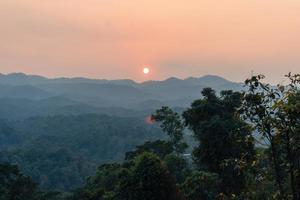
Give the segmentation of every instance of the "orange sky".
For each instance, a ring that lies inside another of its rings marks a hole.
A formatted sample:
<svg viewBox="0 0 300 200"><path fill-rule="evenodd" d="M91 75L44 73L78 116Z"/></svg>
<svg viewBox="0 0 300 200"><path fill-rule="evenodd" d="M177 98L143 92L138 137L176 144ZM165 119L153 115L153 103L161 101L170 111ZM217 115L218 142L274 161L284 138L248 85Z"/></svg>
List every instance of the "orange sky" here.
<svg viewBox="0 0 300 200"><path fill-rule="evenodd" d="M15 72L22 72L45 75L50 77L59 76L85 76L97 78L130 78L140 81L148 79L163 79L171 76L184 77L211 74L220 75L232 80L241 81L251 74L252 69L255 73L265 73L273 82L279 82L284 74L290 71L300 73L300 0L294 0L137 0L0 0L0 72L4 73ZM142 74L143 65L151 66L152 73L146 77Z"/></svg>

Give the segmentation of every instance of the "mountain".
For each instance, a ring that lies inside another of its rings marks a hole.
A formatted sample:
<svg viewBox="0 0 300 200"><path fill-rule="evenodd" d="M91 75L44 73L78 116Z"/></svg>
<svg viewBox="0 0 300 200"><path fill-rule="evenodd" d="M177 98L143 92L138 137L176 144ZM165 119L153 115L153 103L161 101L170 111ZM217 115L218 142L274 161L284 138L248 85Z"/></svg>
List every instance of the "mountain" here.
<svg viewBox="0 0 300 200"><path fill-rule="evenodd" d="M17 86L5 85L0 85L0 98L18 98L33 99L35 100L47 98L52 96L53 95L46 91L31 85L21 85Z"/></svg>
<svg viewBox="0 0 300 200"><path fill-rule="evenodd" d="M144 91L134 87L125 85L120 85L109 83L102 83L104 84L96 83L89 83L83 82L81 83L55 83L39 85L37 86L45 91L52 93L56 95L64 96L71 99L90 104L98 106L117 106L126 107L132 102L136 103L140 101L145 100L151 96Z"/></svg>
<svg viewBox="0 0 300 200"><path fill-rule="evenodd" d="M40 84L57 83L97 83L101 84L108 83L113 83L123 85L132 85L136 84L135 82L129 79L117 80L96 79L91 79L82 77L66 78L65 77L57 78L50 79L42 76L34 75L30 75L22 73L1 74L0 72L0 84L13 85L36 85Z"/></svg>
<svg viewBox="0 0 300 200"><path fill-rule="evenodd" d="M27 75L23 73L11 73L11 74L4 75L6 74L0 74L0 82L1 84L14 85L32 85L40 83L46 82L48 79L44 77L35 75Z"/></svg>
<svg viewBox="0 0 300 200"><path fill-rule="evenodd" d="M56 97L51 97L46 99L38 100L33 100L21 98L0 98L0 119L9 119L11 120L24 119L37 116L54 116L59 115L68 116L72 116L84 114L102 114L110 116L125 117L137 117L141 118L145 117L149 115L153 112L154 108L149 110L141 109L136 111L120 107L99 107L87 104L85 104L65 98L65 97L58 96Z"/></svg>
<svg viewBox="0 0 300 200"><path fill-rule="evenodd" d="M162 81L148 81L140 83L128 79L120 80L92 79L78 77L76 78L56 78L50 79L45 77L33 75L28 75L21 73L12 73L14 74L0 75L0 98L7 98L33 100L45 100L49 98L62 97L70 101L74 101L78 104L95 107L89 110L98 110L95 108L104 108L115 107L134 110L152 110L163 105L167 105L173 107L186 107L194 100L201 97L201 90L206 87L211 87L218 92L222 90L243 90L242 84L229 81L221 77L209 75L197 78L193 77L185 79L181 79L173 77ZM35 102L39 104L43 102ZM58 104L58 102L51 102Z"/></svg>

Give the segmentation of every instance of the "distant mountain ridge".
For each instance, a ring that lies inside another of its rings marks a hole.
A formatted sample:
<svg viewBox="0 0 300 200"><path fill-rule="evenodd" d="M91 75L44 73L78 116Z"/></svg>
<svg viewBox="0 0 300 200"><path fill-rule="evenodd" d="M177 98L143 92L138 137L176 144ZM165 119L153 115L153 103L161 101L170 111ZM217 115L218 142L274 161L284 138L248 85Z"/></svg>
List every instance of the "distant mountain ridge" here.
<svg viewBox="0 0 300 200"><path fill-rule="evenodd" d="M75 78L48 78L41 76L33 75L29 75L22 73L14 73L10 74L0 74L0 103L0 112L8 110L4 106L8 106L25 109L27 114L30 110L27 106L31 105L31 109L35 108L34 113L61 113L62 109L69 113L76 113L80 112L87 113L98 113L105 108L118 108L136 111L148 110L154 110L162 106L181 107L188 107L192 101L201 97L201 90L206 87L210 87L214 89L218 92L222 90L243 90L242 84L229 81L219 76L208 75L197 78L191 77L185 79L181 79L173 77L160 81L147 81L139 83L129 79L117 80L95 79L91 79L79 77ZM76 112L69 111L73 108ZM11 99L10 103L7 99Z"/></svg>
<svg viewBox="0 0 300 200"><path fill-rule="evenodd" d="M37 75L31 75L23 73L14 73L4 74L0 73L0 84L17 85L36 85L40 84L59 83L72 83L77 82L105 84L106 83L118 84L131 86L136 85L145 85L168 84L173 84L184 83L195 84L195 85L208 83L209 86L213 84L217 85L231 83L235 83L220 76L212 75L205 75L198 78L194 77L190 77L183 79L178 78L174 77L171 77L165 80L159 81L150 80L144 82L138 83L133 80L129 79L117 79L113 80L103 79L94 79L82 77L78 77L68 78L64 77L54 78L48 78L43 76Z"/></svg>

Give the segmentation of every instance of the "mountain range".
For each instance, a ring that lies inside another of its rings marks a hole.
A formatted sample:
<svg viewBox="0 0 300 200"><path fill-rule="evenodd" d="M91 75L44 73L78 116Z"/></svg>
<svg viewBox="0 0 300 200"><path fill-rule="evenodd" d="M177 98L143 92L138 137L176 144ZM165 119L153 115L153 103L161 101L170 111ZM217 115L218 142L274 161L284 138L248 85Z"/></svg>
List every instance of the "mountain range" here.
<svg viewBox="0 0 300 200"><path fill-rule="evenodd" d="M218 76L208 75L197 78L193 77L182 79L172 77L162 81L148 81L140 83L128 79L120 80L93 79L83 78L54 78L52 79L35 75L29 75L21 73L13 73L11 74L0 74L0 117L11 118L24 118L37 115L66 114L98 113L117 115L119 116L138 115L147 111L152 111L164 105L183 108L189 106L192 101L201 97L201 90L206 87L210 87L214 89L218 92L222 90L243 90L243 84L232 82Z"/></svg>

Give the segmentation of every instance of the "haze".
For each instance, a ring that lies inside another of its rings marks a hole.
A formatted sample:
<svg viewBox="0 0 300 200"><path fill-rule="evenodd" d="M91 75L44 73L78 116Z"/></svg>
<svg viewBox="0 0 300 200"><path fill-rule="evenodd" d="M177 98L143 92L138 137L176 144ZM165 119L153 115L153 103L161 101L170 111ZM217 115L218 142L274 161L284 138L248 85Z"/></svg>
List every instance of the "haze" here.
<svg viewBox="0 0 300 200"><path fill-rule="evenodd" d="M163 79L171 76L184 77L211 74L219 75L235 81L241 81L250 75L251 71L266 74L272 82L277 82L282 80L283 75L290 71L299 73L300 65L300 0L245 0L241 1L233 0L192 0L188 1L174 0L170 1L154 0L84 0L0 0L0 73L21 72L44 75L49 77L62 76L82 76L113 79L122 78L130 78L140 81L148 79ZM151 74L145 76L142 71L144 65L151 66Z"/></svg>

